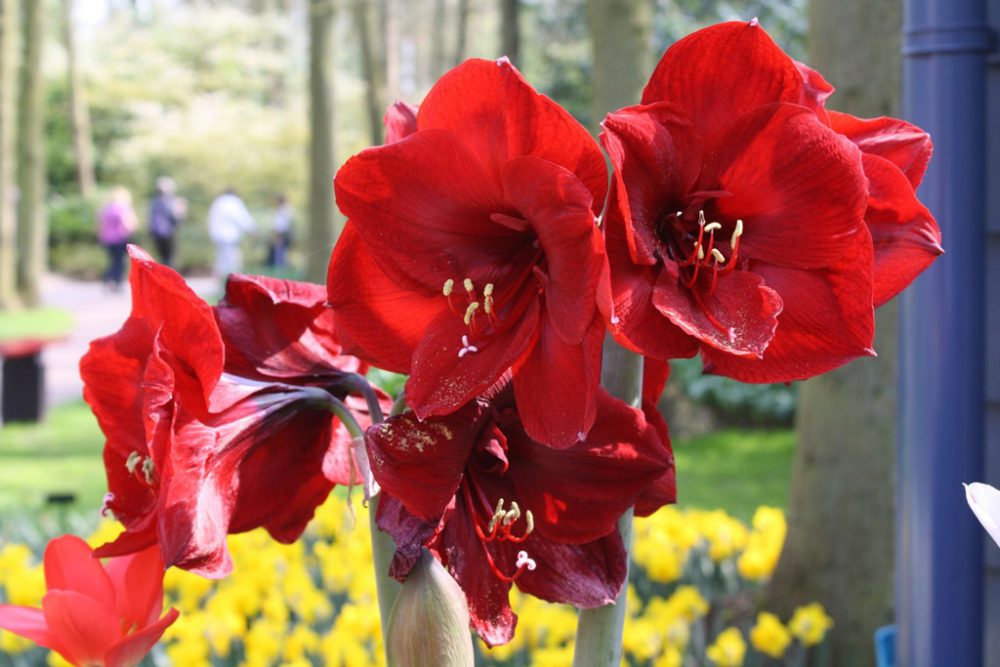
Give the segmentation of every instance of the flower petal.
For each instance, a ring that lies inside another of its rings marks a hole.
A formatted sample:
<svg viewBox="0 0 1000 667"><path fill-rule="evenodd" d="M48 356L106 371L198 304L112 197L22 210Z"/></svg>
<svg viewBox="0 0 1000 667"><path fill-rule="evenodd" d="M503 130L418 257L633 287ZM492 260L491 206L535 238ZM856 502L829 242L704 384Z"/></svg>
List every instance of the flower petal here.
<svg viewBox="0 0 1000 667"><path fill-rule="evenodd" d="M378 496L376 515L377 526L392 537L396 547L388 574L401 582L404 581L422 553L423 545L428 544L435 534L439 521L428 522L421 520L406 510L402 503L391 495L384 493Z"/></svg>
<svg viewBox="0 0 1000 667"><path fill-rule="evenodd" d="M673 44L660 60L643 93L642 104L665 101L680 105L697 124L706 140L721 131L730 120L759 106L780 102L801 103L803 80L794 63L755 21L722 23L698 31Z"/></svg>
<svg viewBox="0 0 1000 667"><path fill-rule="evenodd" d="M386 129L385 144L391 144L404 138L417 131L417 107L401 101L397 101L388 107L384 117L384 124Z"/></svg>
<svg viewBox="0 0 1000 667"><path fill-rule="evenodd" d="M74 664L103 664L105 651L122 636L119 620L112 611L101 602L74 590L51 590L43 597L42 606L45 620L52 633L57 637L62 647L61 654Z"/></svg>
<svg viewBox="0 0 1000 667"><path fill-rule="evenodd" d="M59 639L47 625L42 609L20 606L0 604L0 628L27 639L42 647L55 650L65 657L65 653Z"/></svg>
<svg viewBox="0 0 1000 667"><path fill-rule="evenodd" d="M115 609L118 617L125 622L126 627L144 627L154 622L161 614L163 602L163 588L164 564L158 548L152 547L137 553L122 557L109 559L105 565L105 569L114 589L116 597Z"/></svg>
<svg viewBox="0 0 1000 667"><path fill-rule="evenodd" d="M830 111L831 128L844 135L853 142L865 153L879 156L893 163L905 174L914 190L919 186L932 153L932 143L929 135L918 127L905 121L888 117L869 119L858 118L847 114Z"/></svg>
<svg viewBox="0 0 1000 667"><path fill-rule="evenodd" d="M104 667L136 667L152 649L162 636L166 629L176 621L179 616L179 610L172 608L164 616L157 621L125 637L112 645L105 655Z"/></svg>
<svg viewBox="0 0 1000 667"><path fill-rule="evenodd" d="M471 59L442 76L429 92L420 107L417 120L419 130L446 129L456 134L470 151L476 162L499 183L500 171L507 162L521 156L530 155L550 161L575 173L592 193L595 214L599 214L604 202L607 185L607 171L603 155L590 134L564 109L547 97L536 92L507 59L503 58L497 61ZM467 169L470 165L462 164L460 168Z"/></svg>
<svg viewBox="0 0 1000 667"><path fill-rule="evenodd" d="M46 547L44 557L44 567L47 590L75 591L100 603L110 610L115 610L115 591L100 561L92 556L92 550L85 541L75 535L65 535L50 541Z"/></svg>
<svg viewBox="0 0 1000 667"><path fill-rule="evenodd" d="M563 544L531 536L521 545L504 545L506 551L515 551L518 546L537 564L533 571L527 569L517 580L518 589L546 601L572 604L581 608L593 608L612 603L620 592L627 576L627 556L619 533L614 531L605 537L583 544Z"/></svg>
<svg viewBox="0 0 1000 667"><path fill-rule="evenodd" d="M990 485L981 483L963 484L965 489L967 502L977 518L997 545L1000 546L1000 491Z"/></svg>

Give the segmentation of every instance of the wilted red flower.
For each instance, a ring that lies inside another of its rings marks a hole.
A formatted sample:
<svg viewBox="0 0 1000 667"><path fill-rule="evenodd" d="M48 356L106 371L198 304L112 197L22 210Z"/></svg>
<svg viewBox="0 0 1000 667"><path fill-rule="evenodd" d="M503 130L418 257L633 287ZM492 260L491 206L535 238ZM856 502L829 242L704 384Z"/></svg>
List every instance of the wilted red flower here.
<svg viewBox="0 0 1000 667"><path fill-rule="evenodd" d="M420 420L410 411L367 430L366 441L373 474L383 489L376 521L398 544L390 574L403 580L425 546L447 567L466 593L473 625L488 645L502 644L511 638L516 620L507 600L511 584L541 599L593 608L613 601L625 581L627 556L615 525L623 512L638 501L637 512L647 514L674 498L674 470L671 449L640 412L598 390L596 421L587 438L562 451L538 443L527 434L507 389L494 402L481 397L451 415Z"/></svg>
<svg viewBox="0 0 1000 667"><path fill-rule="evenodd" d="M190 290L179 275L132 246L132 314L118 333L93 342L81 363L85 398L93 409L107 439L104 454L109 490L105 505L127 528L116 541L98 549L100 556L122 555L159 543L165 562L207 576L224 576L232 569L225 536L263 526L280 542L296 540L335 482L347 483L355 479L350 436L324 407L331 394L316 386L295 386L287 382L336 386L344 375L331 364L338 359L333 343L321 343L315 333L325 325L309 321L308 287L238 278L218 312L226 343L210 307ZM233 328L256 320L252 341ZM251 379L224 374L224 370L247 373ZM243 306L255 309L255 316L239 312ZM331 368L320 368L328 353ZM284 377L285 383L259 381ZM282 345L280 336L293 335Z"/></svg>
<svg viewBox="0 0 1000 667"><path fill-rule="evenodd" d="M605 199L607 175L602 153L587 132L553 101L537 93L505 58L496 62L470 60L440 78L416 113L415 132L407 116L413 109L394 107L387 117L391 144L366 150L349 161L335 177L337 201L349 220L334 252L328 276L329 299L349 350L376 366L411 375L406 391L407 401L421 418L451 413L477 396L512 367L514 389L526 429L537 439L554 446L569 446L579 440L592 425L604 324L596 306L599 281L606 265L602 239L595 222Z"/></svg>
<svg viewBox="0 0 1000 667"><path fill-rule="evenodd" d="M69 535L51 540L45 550L44 565L47 592L42 601L42 609L0 604L0 628L24 637L59 654L72 664L82 667L132 667L140 662L180 614L176 609L170 609L162 618L164 564L157 549L151 548L132 555L110 559L103 566L86 543L76 536Z"/></svg>
<svg viewBox="0 0 1000 667"><path fill-rule="evenodd" d="M669 48L646 87L641 105L620 110L605 119L602 140L616 169L606 231L615 305L610 322L619 341L659 360L701 352L708 370L752 383L806 379L871 351L874 307L900 290L939 253L937 225L913 195L930 150L927 136L912 126L893 120L863 121L824 110L824 100L833 90L817 73L792 61L755 22L720 24L695 33Z"/></svg>

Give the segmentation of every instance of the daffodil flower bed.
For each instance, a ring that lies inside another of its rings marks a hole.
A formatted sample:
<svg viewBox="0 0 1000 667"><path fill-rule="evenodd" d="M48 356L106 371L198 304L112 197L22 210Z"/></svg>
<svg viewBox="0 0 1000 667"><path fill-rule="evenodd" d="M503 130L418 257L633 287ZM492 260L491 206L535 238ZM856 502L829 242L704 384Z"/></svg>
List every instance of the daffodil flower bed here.
<svg viewBox="0 0 1000 667"><path fill-rule="evenodd" d="M187 666L378 667L383 650L367 518L362 508L329 502L321 507L303 539L289 545L276 544L262 529L228 538L236 568L232 576L215 582L171 567L164 582L168 603L181 611L184 622L172 625L151 658L155 665ZM648 519L637 519L624 647L627 664L660 667L728 667L777 665L821 667L826 661L826 638L833 622L818 603L806 604L785 620L758 608L763 587L777 564L786 533L785 515L777 508L759 506L749 526L722 511L681 510L666 506ZM477 665L556 667L571 665L577 611L567 606L550 604L515 592L511 600L520 619L514 641L490 650L479 643ZM0 546L0 601L23 605L38 605L46 589L40 556L22 543ZM0 630L0 666L67 665L61 658L11 634ZM88 541L93 546L107 542L121 530L117 524L105 521Z"/></svg>

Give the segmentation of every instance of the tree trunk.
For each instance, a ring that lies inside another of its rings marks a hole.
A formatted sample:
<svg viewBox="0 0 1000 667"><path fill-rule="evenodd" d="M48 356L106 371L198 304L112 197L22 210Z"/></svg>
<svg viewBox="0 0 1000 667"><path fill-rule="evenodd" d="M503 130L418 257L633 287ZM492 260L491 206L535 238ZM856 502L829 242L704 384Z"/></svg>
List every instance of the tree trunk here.
<svg viewBox="0 0 1000 667"><path fill-rule="evenodd" d="M831 636L833 667L860 667L873 664L873 633L876 628L893 620L893 544L894 528L898 306L893 301L877 313L876 358L861 359L827 375L802 383L797 421L798 447L794 461L787 543L769 589L767 608L786 615L796 606L818 599L828 610L836 624ZM871 116L897 113L900 93L900 46L901 10L899 0L810 0L809 64L817 68L838 90L830 106L856 115Z"/></svg>
<svg viewBox="0 0 1000 667"><path fill-rule="evenodd" d="M85 89L78 64L74 19L74 0L63 0L63 33L67 59L67 75L70 123L77 166L77 178L80 194L86 198L92 197L95 186L95 179L90 118L86 98Z"/></svg>
<svg viewBox="0 0 1000 667"><path fill-rule="evenodd" d="M17 0L0 0L0 310L13 308L17 305L16 254L16 219L14 207L14 189L13 185L14 157L12 149L14 117L13 99L15 90L14 81L15 73L13 67L18 4Z"/></svg>
<svg viewBox="0 0 1000 667"><path fill-rule="evenodd" d="M594 117L598 122L607 113L622 107L639 103L641 92L652 69L652 55L649 47L650 43L652 18L652 3L647 0L587 0L587 18L594 56Z"/></svg>
<svg viewBox="0 0 1000 667"><path fill-rule="evenodd" d="M309 22L310 34L309 52L310 66L309 86L310 106L310 183L307 267L307 280L324 284L329 260L337 234L332 185L334 174L334 54L333 25L335 6L332 0L310 0Z"/></svg>
<svg viewBox="0 0 1000 667"><path fill-rule="evenodd" d="M383 141L383 124L382 119L386 105L384 98L383 72L376 57L371 22L370 2L366 0L354 0L353 9L355 28L358 34L361 57L362 71L366 86L366 110L368 118L371 145L381 145Z"/></svg>
<svg viewBox="0 0 1000 667"><path fill-rule="evenodd" d="M44 38L44 0L23 0L22 21L23 56L21 65L18 110L17 149L18 153L17 180L19 190L18 219L17 285L20 298L28 305L37 305L40 297L40 282L46 266L47 234L44 205L45 175L43 121L44 109L43 100L42 49Z"/></svg>
<svg viewBox="0 0 1000 667"><path fill-rule="evenodd" d="M468 32L469 0L458 0L458 5L456 15L457 20L456 25L456 37L454 59L454 64L458 65L465 59L466 55Z"/></svg>
<svg viewBox="0 0 1000 667"><path fill-rule="evenodd" d="M434 0L433 9L433 15L431 27L431 79L435 80L443 74L447 67L446 56L446 41L445 37L446 17L445 0Z"/></svg>
<svg viewBox="0 0 1000 667"><path fill-rule="evenodd" d="M520 5L520 0L500 0L501 8L501 54L507 56L515 66L520 67L520 27L519 23Z"/></svg>
<svg viewBox="0 0 1000 667"><path fill-rule="evenodd" d="M380 25L383 31L385 66L385 88L386 100L390 103L396 101L401 96L401 39L399 14L401 9L399 0L379 0L380 20Z"/></svg>

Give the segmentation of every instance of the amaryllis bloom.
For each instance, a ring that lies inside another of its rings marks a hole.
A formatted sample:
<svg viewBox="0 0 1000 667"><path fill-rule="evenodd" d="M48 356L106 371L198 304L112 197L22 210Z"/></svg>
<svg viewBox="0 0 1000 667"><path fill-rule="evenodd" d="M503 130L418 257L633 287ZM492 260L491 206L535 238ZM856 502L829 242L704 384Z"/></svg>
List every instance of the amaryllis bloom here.
<svg viewBox="0 0 1000 667"><path fill-rule="evenodd" d="M702 353L707 370L751 382L791 381L816 375L872 351L873 309L907 285L940 251L938 226L913 195L929 156L930 142L916 127L891 119L864 121L823 108L832 88L815 72L790 60L755 22L718 24L681 40L667 51L645 89L642 104L617 111L606 118L602 138L615 168L606 232L614 298L612 328L619 341L658 360Z"/></svg>
<svg viewBox="0 0 1000 667"><path fill-rule="evenodd" d="M56 652L69 662L80 667L132 667L140 662L180 614L175 608L162 615L164 564L157 549L151 548L131 555L110 559L102 565L85 542L76 536L68 535L50 541L44 554L44 568L47 590L40 609L0 604L0 628L21 636Z"/></svg>
<svg viewBox="0 0 1000 667"><path fill-rule="evenodd" d="M1000 490L988 484L976 483L964 484L967 501L974 514L996 544L1000 547Z"/></svg>
<svg viewBox="0 0 1000 667"><path fill-rule="evenodd" d="M132 314L118 333L93 342L81 362L85 396L107 438L104 454L109 490L104 504L126 527L116 541L97 550L102 557L132 553L158 543L165 563L212 577L226 575L232 568L225 535L264 526L276 540L290 542L297 538L336 482L357 481L349 434L328 410L331 395L320 386L342 380L342 372L317 368L326 353L335 361L336 349L313 338L324 325L308 321L308 287L276 281L237 280L218 312L226 342L211 308L194 294L179 275L132 246ZM253 308L259 321L272 323L270 335L263 324L253 329L259 336L236 352L233 346L247 341L230 327L248 321L237 312L242 307ZM307 374L301 386L290 384L296 370ZM247 373L251 379L226 374L231 357L233 370ZM284 383L260 381L276 377L286 378ZM293 336L280 345L280 332Z"/></svg>
<svg viewBox="0 0 1000 667"><path fill-rule="evenodd" d="M383 490L377 513L377 525L394 537L397 547L390 574L404 580L425 546L448 568L466 594L473 626L488 645L502 644L512 637L516 619L507 600L512 583L522 591L545 600L592 608L612 602L625 582L627 556L616 526L621 513L638 502L637 512L647 514L673 499L674 473L672 451L641 413L598 389L596 422L586 439L562 450L537 443L526 431L507 388L493 401L480 397L451 415L420 420L410 411L368 429L366 441L372 471Z"/></svg>
<svg viewBox="0 0 1000 667"><path fill-rule="evenodd" d="M563 109L533 89L506 59L495 62L472 59L440 78L417 111L414 125L407 119L413 108L394 106L387 116L390 144L365 151L348 161L335 178L337 202L349 220L333 254L328 276L329 299L349 351L377 366L411 375L406 391L408 403L421 418L448 414L463 406L512 368L514 391L526 430L541 442L565 448L581 439L593 424L604 324L597 307L598 286L607 263L596 219L605 200L607 174L603 156L590 135Z"/></svg>

